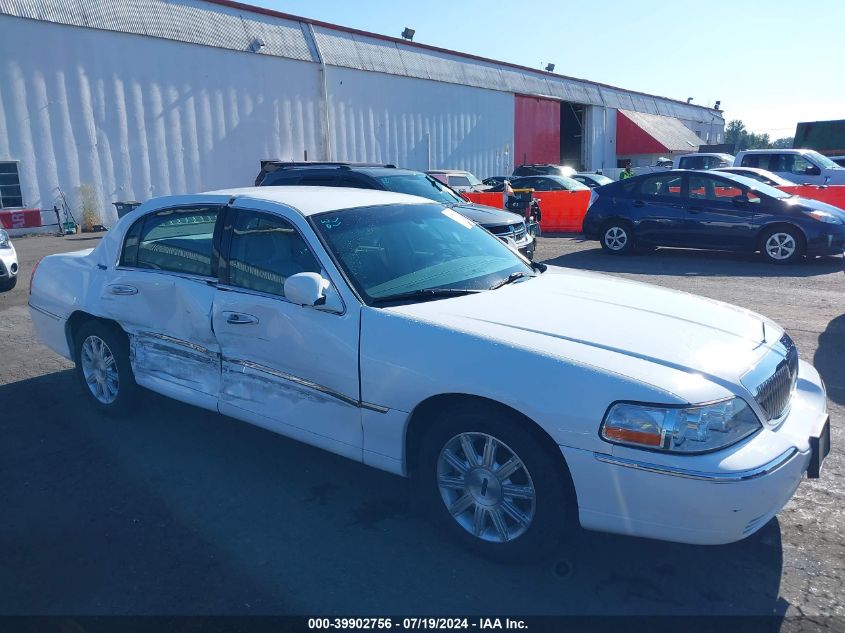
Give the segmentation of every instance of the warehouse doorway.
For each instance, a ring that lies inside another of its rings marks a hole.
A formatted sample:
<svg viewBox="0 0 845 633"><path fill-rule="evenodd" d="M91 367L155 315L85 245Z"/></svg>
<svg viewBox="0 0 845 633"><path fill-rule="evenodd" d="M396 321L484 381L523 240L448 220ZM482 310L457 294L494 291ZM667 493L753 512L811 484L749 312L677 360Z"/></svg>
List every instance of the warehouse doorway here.
<svg viewBox="0 0 845 633"><path fill-rule="evenodd" d="M585 105L572 102L562 101L560 105L560 164L571 166L580 172L584 167L584 155L583 150L585 110Z"/></svg>

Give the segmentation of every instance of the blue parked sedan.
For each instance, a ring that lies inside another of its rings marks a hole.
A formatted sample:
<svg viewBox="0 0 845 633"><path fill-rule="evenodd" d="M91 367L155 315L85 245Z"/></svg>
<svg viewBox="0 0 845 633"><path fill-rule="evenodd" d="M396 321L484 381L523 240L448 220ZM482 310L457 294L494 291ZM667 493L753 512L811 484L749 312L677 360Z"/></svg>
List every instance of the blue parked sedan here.
<svg viewBox="0 0 845 633"><path fill-rule="evenodd" d="M845 252L845 211L824 203L791 195L752 179L732 174L682 170L673 170L640 176L595 188L582 227L587 238L599 240L603 249L610 254L628 254L639 249L662 246L753 252L759 251L772 263L790 263L806 255L833 255Z"/></svg>

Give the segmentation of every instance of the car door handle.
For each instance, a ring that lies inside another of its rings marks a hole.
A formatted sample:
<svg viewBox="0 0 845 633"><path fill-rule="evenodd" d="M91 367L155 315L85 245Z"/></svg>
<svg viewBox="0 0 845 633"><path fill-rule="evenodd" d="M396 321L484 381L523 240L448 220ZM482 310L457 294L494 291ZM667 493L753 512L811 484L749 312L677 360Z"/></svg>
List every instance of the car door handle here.
<svg viewBox="0 0 845 633"><path fill-rule="evenodd" d="M634 207L644 207L645 205L645 203L641 200L636 200L632 203Z"/></svg>
<svg viewBox="0 0 845 633"><path fill-rule="evenodd" d="M228 324L256 324L260 321L256 316L248 314L235 312L223 312L224 315Z"/></svg>
<svg viewBox="0 0 845 633"><path fill-rule="evenodd" d="M135 295L138 294L138 289L134 286L122 284L113 284L109 286L109 292L114 295L123 296Z"/></svg>

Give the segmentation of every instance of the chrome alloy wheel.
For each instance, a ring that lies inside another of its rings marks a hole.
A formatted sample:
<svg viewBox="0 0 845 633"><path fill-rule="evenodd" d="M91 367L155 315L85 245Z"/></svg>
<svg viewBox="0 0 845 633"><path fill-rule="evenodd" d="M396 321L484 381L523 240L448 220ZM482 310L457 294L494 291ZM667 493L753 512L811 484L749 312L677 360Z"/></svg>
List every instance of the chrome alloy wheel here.
<svg viewBox="0 0 845 633"><path fill-rule="evenodd" d="M104 340L94 335L90 335L84 340L81 350L81 361L82 371L87 385L93 396L103 404L111 404L117 398L119 385L119 376L114 355Z"/></svg>
<svg viewBox="0 0 845 633"><path fill-rule="evenodd" d="M626 231L622 228L618 226L612 226L604 233L604 241L606 246L613 251L618 251L624 248L628 241L628 237Z"/></svg>
<svg viewBox="0 0 845 633"><path fill-rule="evenodd" d="M536 509L535 489L527 467L512 449L491 435L478 432L457 434L447 442L440 453L437 464L437 482L442 500L455 521L470 534L485 541L503 543L521 536L531 525Z"/></svg>
<svg viewBox="0 0 845 633"><path fill-rule="evenodd" d="M772 234L766 241L765 248L768 255L775 260L786 260L793 256L797 248L796 242L793 236L787 233L782 232L778 232Z"/></svg>

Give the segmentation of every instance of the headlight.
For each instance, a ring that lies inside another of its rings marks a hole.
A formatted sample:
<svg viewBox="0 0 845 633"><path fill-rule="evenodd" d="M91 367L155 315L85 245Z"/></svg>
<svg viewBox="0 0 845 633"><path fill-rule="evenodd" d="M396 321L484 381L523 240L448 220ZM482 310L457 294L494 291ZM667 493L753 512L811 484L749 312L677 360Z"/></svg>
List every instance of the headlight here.
<svg viewBox="0 0 845 633"><path fill-rule="evenodd" d="M0 248L10 248L11 244L9 236L6 230L0 228Z"/></svg>
<svg viewBox="0 0 845 633"><path fill-rule="evenodd" d="M831 213L826 211L816 210L811 211L806 211L805 214L814 219L825 223L832 224L842 224L843 222L838 218Z"/></svg>
<svg viewBox="0 0 845 633"><path fill-rule="evenodd" d="M733 398L704 405L688 407L661 406L632 403L617 403L608 410L600 431L601 437L609 442L676 453L697 453L713 451L732 445L753 434L763 426L742 398Z"/></svg>

